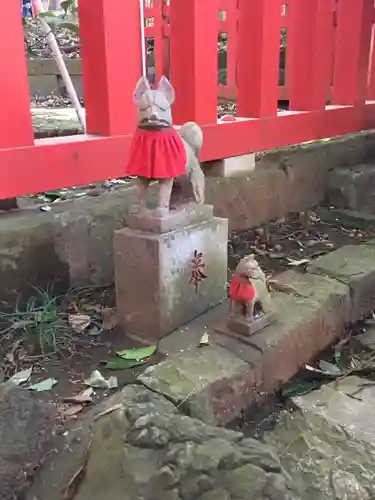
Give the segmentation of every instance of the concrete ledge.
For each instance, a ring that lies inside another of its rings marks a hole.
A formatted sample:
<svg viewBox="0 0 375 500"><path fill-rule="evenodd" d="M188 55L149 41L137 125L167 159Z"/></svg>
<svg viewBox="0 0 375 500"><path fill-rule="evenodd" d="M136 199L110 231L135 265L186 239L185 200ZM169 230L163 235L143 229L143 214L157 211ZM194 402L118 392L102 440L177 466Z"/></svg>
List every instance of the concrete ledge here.
<svg viewBox="0 0 375 500"><path fill-rule="evenodd" d="M273 298L278 319L276 323L250 337L246 342L217 333L215 327L219 320L225 319L229 307L226 303L162 340L160 344L160 351L167 355L167 359L145 371L140 379L146 386L174 401L188 414L211 424L225 425L254 403L258 403L267 395L276 391L303 366L342 335L347 323L361 318L375 307L375 241L356 247L344 247L326 256L317 259L309 268L309 272L304 275L291 270L281 274L277 279L293 286L299 292L298 297L274 292ZM202 334L208 332L211 345L197 348Z"/></svg>
<svg viewBox="0 0 375 500"><path fill-rule="evenodd" d="M375 213L375 164L364 164L348 168L338 169L331 172L328 177L328 181L326 191L326 197L329 204L338 208L362 211L369 213Z"/></svg>

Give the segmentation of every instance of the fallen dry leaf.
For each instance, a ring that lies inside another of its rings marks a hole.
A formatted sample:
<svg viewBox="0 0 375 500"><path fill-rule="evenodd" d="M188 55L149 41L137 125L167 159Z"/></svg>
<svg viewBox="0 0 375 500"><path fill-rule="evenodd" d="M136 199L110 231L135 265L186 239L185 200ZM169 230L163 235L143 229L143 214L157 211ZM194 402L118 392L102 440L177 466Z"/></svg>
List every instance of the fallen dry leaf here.
<svg viewBox="0 0 375 500"><path fill-rule="evenodd" d="M210 346L209 336L207 332L205 332L202 336L199 342L198 347Z"/></svg>
<svg viewBox="0 0 375 500"><path fill-rule="evenodd" d="M89 404L93 402L92 398L90 395L78 394L77 395L69 397L63 399L63 401L68 403L85 404Z"/></svg>
<svg viewBox="0 0 375 500"><path fill-rule="evenodd" d="M289 258L288 259L288 265L293 267L297 267L302 265L310 263L311 261L310 259L306 258L301 259L297 260Z"/></svg>
<svg viewBox="0 0 375 500"><path fill-rule="evenodd" d="M9 380L11 382L18 386L25 382L27 382L30 378L32 373L33 367L33 366L28 367L30 368L25 369L14 374Z"/></svg>
<svg viewBox="0 0 375 500"><path fill-rule="evenodd" d="M84 407L82 404L75 404L77 405L70 406L65 409L63 413L64 415L64 417L72 417L76 415L82 411Z"/></svg>
<svg viewBox="0 0 375 500"><path fill-rule="evenodd" d="M82 314L71 314L73 315L69 315L68 321L71 326L76 333L81 333L91 324L91 320L90 316Z"/></svg>

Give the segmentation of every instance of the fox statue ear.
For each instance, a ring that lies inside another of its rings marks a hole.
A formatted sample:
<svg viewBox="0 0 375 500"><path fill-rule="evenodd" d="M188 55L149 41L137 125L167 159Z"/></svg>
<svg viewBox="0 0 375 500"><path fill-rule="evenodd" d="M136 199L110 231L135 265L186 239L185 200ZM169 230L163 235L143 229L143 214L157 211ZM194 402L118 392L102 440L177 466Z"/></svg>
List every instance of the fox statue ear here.
<svg viewBox="0 0 375 500"><path fill-rule="evenodd" d="M175 92L173 87L169 81L165 76L162 76L159 82L157 90L163 93L165 96L169 104L172 105L175 99Z"/></svg>
<svg viewBox="0 0 375 500"><path fill-rule="evenodd" d="M134 91L133 97L135 105L136 104L138 104L143 94L148 91L151 91L151 88L147 78L143 75L138 81Z"/></svg>

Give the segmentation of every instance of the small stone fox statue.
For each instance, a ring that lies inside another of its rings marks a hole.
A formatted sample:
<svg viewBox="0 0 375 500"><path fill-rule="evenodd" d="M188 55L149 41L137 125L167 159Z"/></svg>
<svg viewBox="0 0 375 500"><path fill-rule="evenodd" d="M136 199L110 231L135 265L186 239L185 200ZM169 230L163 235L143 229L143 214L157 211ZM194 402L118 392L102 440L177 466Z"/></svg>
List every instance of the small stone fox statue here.
<svg viewBox="0 0 375 500"><path fill-rule="evenodd" d="M254 313L255 305L259 304L262 314L267 315L273 312L273 306L271 297L268 291L266 277L252 253L242 258L237 266L229 289L230 305L231 310L233 306L233 315L242 317L249 322L254 322Z"/></svg>
<svg viewBox="0 0 375 500"><path fill-rule="evenodd" d="M137 108L137 129L133 137L126 174L137 177L139 205L138 209L142 211L147 208L147 191L152 180L158 180L158 191L157 206L153 215L160 218L168 215L173 184L175 178L187 178L191 186L194 199L196 203L204 203L205 179L199 163L198 157L203 141L203 134L201 129L195 122L187 122L177 131L172 125L171 106L175 99L174 89L167 78L163 76L160 80L156 90L151 89L147 78L141 76L134 91L134 102Z"/></svg>

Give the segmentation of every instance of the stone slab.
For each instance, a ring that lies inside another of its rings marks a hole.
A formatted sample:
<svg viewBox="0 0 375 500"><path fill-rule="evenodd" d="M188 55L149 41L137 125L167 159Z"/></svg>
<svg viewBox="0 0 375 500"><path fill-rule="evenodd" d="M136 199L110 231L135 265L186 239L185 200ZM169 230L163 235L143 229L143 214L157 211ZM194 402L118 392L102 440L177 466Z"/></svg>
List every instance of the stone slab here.
<svg viewBox="0 0 375 500"><path fill-rule="evenodd" d="M228 220L213 218L203 222L163 234L148 233L129 228L116 231L114 241L116 295L119 326L128 333L142 339L158 339L220 303L226 297L227 269L227 254ZM195 260L197 264L199 258L205 266L200 269L206 277L198 285L191 281Z"/></svg>
<svg viewBox="0 0 375 500"><path fill-rule="evenodd" d="M368 443L375 448L375 421L374 417L375 397L375 383L360 377L354 376L349 376L337 382L333 382L321 388L317 391L313 391L303 396L293 398L294 403L303 411L308 411L316 414L322 417L332 425L339 426L356 439Z"/></svg>
<svg viewBox="0 0 375 500"><path fill-rule="evenodd" d="M343 333L346 312L350 304L349 287L339 282L325 277L289 271L280 275L279 279L299 289L301 298L279 293L272 294L277 322L248 338L236 338L216 333L216 327L221 318L224 322L228 312L228 302L223 304L184 329L180 329L163 339L159 348L168 356L166 360L146 371L139 379L149 387L173 400L178 404L182 401L186 412L205 421L223 424L228 423L253 403L259 402L261 398L277 390L288 380L297 373L304 363L308 362ZM202 334L207 332L211 346L197 348ZM202 387L200 376L205 381Z"/></svg>
<svg viewBox="0 0 375 500"><path fill-rule="evenodd" d="M251 374L246 363L219 346L209 346L202 348L189 350L170 356L159 364L145 370L139 379L146 387L163 395L176 404L182 411L211 425L223 425L238 416L238 409L246 407L248 398L247 394L252 385L249 381Z"/></svg>
<svg viewBox="0 0 375 500"><path fill-rule="evenodd" d="M362 415L362 410L355 406L357 402L351 398L352 410L349 410L349 396L337 394L324 388L310 393L297 399L297 411L285 411L279 416L277 424L265 437L264 441L275 449L284 467L293 478L294 485L299 491L299 498L305 500L369 500L375 496L374 472L375 468L375 448L366 442L365 427L363 433L356 433L355 429L359 424L373 429L373 416L374 400L369 401L369 410L371 405L371 412ZM327 401L330 409L336 403L335 418L332 419L326 405ZM305 402L311 399L311 404Z"/></svg>
<svg viewBox="0 0 375 500"><path fill-rule="evenodd" d="M375 164L364 164L347 168L335 169L328 175L326 193L328 203L338 208L362 211L370 213L375 213Z"/></svg>
<svg viewBox="0 0 375 500"><path fill-rule="evenodd" d="M351 305L349 317L349 321L354 322L363 318L371 312L375 307L375 246L368 244L363 244L358 246L345 246L335 251L315 259L307 268L309 273L328 276L341 282L349 286L351 291Z"/></svg>
<svg viewBox="0 0 375 500"><path fill-rule="evenodd" d="M168 215L162 218L153 216L152 210L140 213L131 213L127 216L126 221L127 225L133 229L160 234L165 233L186 227L187 226L200 223L213 217L213 206L209 205L192 203L188 203L171 209Z"/></svg>

